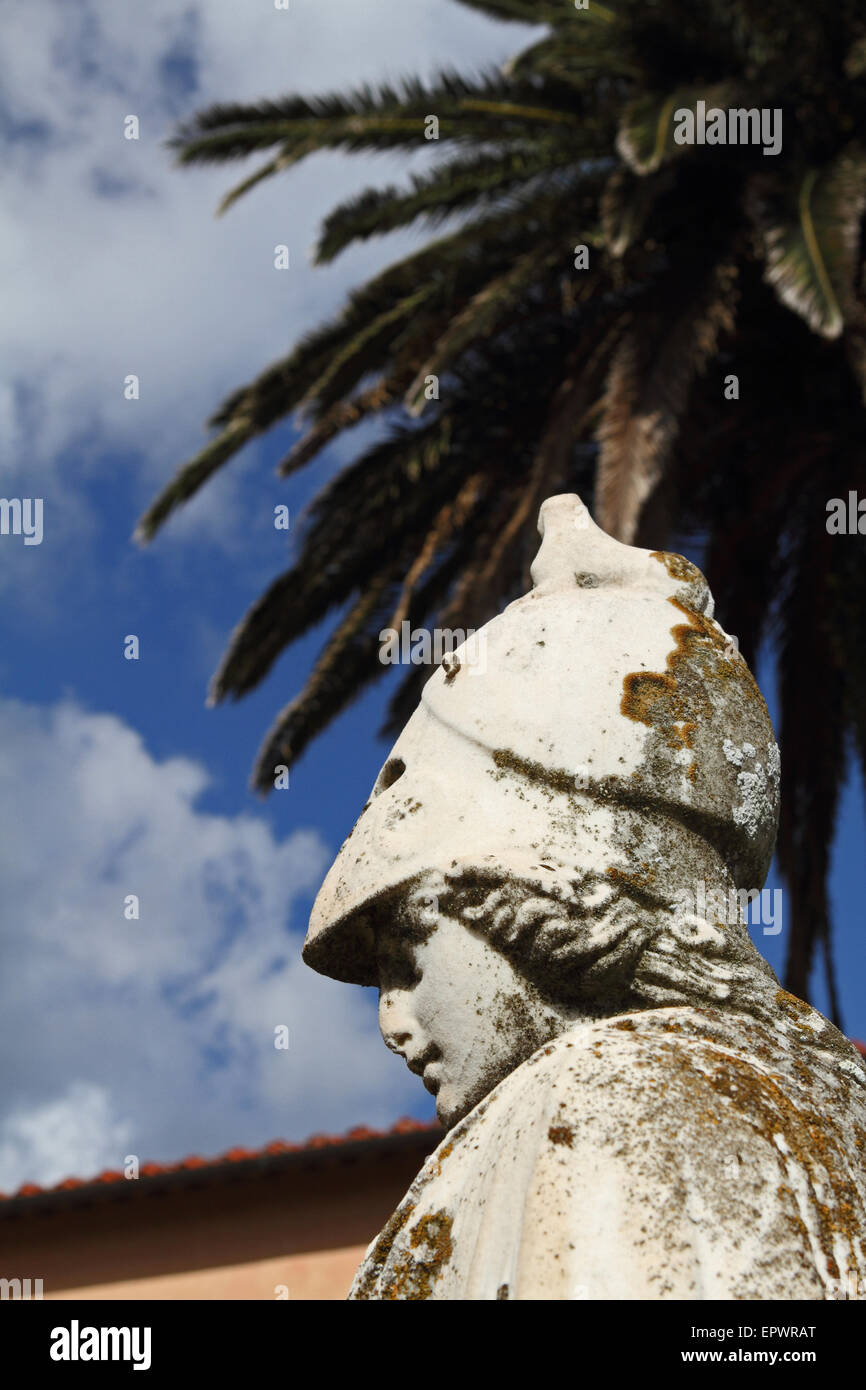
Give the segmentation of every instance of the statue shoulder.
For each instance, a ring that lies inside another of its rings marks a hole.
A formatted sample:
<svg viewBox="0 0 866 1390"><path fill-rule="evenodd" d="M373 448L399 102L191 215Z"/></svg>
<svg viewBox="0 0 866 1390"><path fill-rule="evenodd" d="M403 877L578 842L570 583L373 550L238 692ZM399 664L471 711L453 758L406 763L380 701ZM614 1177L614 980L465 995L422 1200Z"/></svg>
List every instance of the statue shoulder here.
<svg viewBox="0 0 866 1390"><path fill-rule="evenodd" d="M370 1248L352 1297L467 1298L825 1298L852 1271L866 1289L856 1230L866 1221L864 1182L846 1158L846 1135L825 1094L815 1098L822 1120L770 1044L763 1060L731 1045L724 1016L687 1008L650 1011L584 1024L538 1050L453 1129L423 1167L393 1219ZM821 1124L820 1173L813 1171L816 1125ZM750 1046L761 1047L763 1034L751 1032Z"/></svg>

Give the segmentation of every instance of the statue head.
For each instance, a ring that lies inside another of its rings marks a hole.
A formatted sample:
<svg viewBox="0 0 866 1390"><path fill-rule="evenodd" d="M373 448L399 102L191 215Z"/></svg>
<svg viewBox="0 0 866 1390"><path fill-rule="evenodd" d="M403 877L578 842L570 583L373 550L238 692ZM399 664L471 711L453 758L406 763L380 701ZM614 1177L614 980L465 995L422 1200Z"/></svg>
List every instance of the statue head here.
<svg viewBox="0 0 866 1390"><path fill-rule="evenodd" d="M541 548L532 569L533 589L483 629L483 667L460 648L433 674L315 901L304 951L306 963L334 978L379 987L382 1034L436 1094L440 1118L451 1124L545 1041L580 1019L682 1002L746 1008L775 977L752 946L744 924L697 911L709 888L726 894L761 889L772 854L778 810L779 759L766 706L735 644L713 619L713 601L701 572L681 557L624 546L595 527L576 495L549 498L540 512Z"/></svg>

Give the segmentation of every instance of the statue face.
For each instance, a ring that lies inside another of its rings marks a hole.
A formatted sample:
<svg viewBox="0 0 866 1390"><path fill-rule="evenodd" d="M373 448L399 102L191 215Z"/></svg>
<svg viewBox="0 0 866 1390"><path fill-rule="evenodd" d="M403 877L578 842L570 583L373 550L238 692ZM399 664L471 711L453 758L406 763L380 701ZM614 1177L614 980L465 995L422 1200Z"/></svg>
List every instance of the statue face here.
<svg viewBox="0 0 866 1390"><path fill-rule="evenodd" d="M563 1018L480 933L438 912L428 893L419 888L400 903L393 924L381 927L376 937L380 988L379 1023L385 1044L403 1058L411 1070L422 1077L425 1086L436 1098L437 1117L448 1128L461 1119L500 1081L566 1026Z"/></svg>

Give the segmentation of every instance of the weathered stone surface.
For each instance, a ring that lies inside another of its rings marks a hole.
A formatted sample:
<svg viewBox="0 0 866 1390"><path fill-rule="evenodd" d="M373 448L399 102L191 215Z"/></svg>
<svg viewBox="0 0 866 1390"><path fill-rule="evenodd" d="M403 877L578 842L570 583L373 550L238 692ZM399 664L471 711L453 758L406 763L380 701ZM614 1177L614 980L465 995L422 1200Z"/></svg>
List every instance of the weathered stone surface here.
<svg viewBox="0 0 866 1390"><path fill-rule="evenodd" d="M545 502L531 592L486 626L482 667L458 659L434 673L314 904L304 956L310 965L341 980L379 986L382 1037L425 1081L450 1132L364 1260L352 1293L355 1298L866 1298L866 1070L856 1050L815 1010L783 993L731 902L761 887L771 858L778 810L779 758L766 706L734 644L712 618L712 600L702 575L683 558L621 546L594 526L576 496Z"/></svg>
<svg viewBox="0 0 866 1390"><path fill-rule="evenodd" d="M776 1026L713 1009L665 1008L601 1020L566 1031L517 1068L451 1132L427 1162L391 1222L370 1250L351 1290L354 1298L820 1299L850 1297L865 1274L862 1246L863 1178L862 1077L855 1061L818 1014L787 997Z"/></svg>

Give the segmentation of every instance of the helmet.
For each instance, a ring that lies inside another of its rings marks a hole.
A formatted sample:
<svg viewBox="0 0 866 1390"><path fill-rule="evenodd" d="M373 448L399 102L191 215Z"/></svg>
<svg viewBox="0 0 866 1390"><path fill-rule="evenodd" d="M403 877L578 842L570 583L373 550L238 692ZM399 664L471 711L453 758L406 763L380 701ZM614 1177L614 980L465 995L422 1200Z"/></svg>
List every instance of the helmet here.
<svg viewBox="0 0 866 1390"><path fill-rule="evenodd" d="M533 588L443 662L424 687L421 702L398 739L315 901L304 948L307 964L338 979L376 984L371 908L386 894L425 871L498 863L510 872L546 873L567 882L591 869L618 877L662 904L707 863L722 861L736 887L761 887L770 863L778 818L779 757L766 705L733 639L713 620L713 600L701 571L680 556L625 546L597 528L576 494L550 497L540 509L541 547L532 567Z"/></svg>

